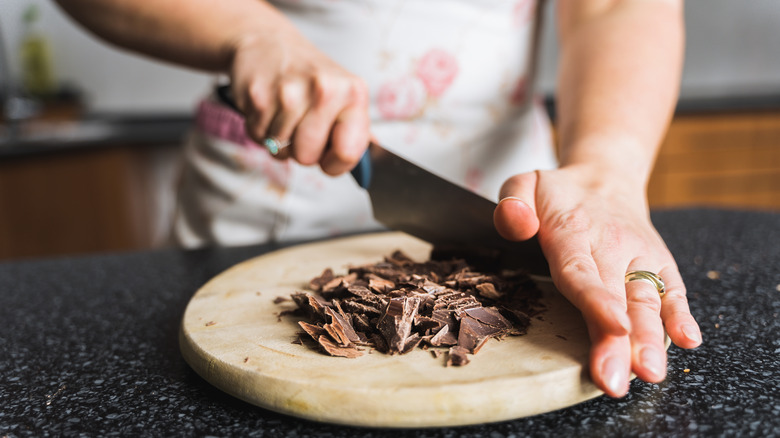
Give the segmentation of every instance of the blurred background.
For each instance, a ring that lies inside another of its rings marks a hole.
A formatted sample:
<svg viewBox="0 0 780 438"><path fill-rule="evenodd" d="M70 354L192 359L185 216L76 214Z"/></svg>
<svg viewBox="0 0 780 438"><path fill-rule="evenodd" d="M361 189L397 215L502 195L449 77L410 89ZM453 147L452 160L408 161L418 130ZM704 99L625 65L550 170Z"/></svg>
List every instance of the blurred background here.
<svg viewBox="0 0 780 438"><path fill-rule="evenodd" d="M180 146L190 124L194 107L216 79L212 76L168 65L116 49L87 34L48 0L2 0L0 7L0 213L0 259L153 248L169 245L167 237L173 210ZM686 2L687 48L681 96L675 117L661 151L648 190L653 209L702 206L747 209L780 210L780 31L780 11L775 0L690 0ZM538 87L554 116L556 41L550 11L545 27Z"/></svg>

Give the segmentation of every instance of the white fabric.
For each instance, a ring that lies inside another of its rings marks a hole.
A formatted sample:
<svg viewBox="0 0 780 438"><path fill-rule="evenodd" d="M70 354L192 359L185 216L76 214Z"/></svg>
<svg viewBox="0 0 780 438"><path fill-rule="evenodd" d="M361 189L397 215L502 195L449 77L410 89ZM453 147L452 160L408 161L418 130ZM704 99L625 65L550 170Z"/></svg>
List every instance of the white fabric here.
<svg viewBox="0 0 780 438"><path fill-rule="evenodd" d="M494 201L501 185L511 174L556 167L548 121L541 105L524 106L535 1L531 0L285 0L272 2L285 13L312 42L347 69L365 79L371 93L372 133L383 146ZM175 230L179 242L188 247L212 243L232 245L320 237L379 227L371 215L369 199L348 174L333 179L316 168L275 160L262 148L248 148L202 132L195 132L188 143Z"/></svg>

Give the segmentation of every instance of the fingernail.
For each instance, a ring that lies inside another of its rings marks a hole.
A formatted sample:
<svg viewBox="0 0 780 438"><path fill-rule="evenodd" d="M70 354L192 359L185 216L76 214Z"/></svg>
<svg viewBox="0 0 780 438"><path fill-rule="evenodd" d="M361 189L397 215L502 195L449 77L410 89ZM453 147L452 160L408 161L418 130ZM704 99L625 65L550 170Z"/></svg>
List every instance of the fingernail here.
<svg viewBox="0 0 780 438"><path fill-rule="evenodd" d="M690 324L684 324L681 328L683 335L690 340L699 343L703 340L702 339L698 329L694 326Z"/></svg>
<svg viewBox="0 0 780 438"><path fill-rule="evenodd" d="M640 353L640 360L643 366L647 368L653 375L660 378L665 375L664 370L665 366L663 356L656 348L650 347L645 347Z"/></svg>
<svg viewBox="0 0 780 438"><path fill-rule="evenodd" d="M519 202L527 206L529 205L525 202L525 201L518 197L510 196L508 196L503 198L498 202L502 202L506 200L511 200Z"/></svg>
<svg viewBox="0 0 780 438"><path fill-rule="evenodd" d="M618 357L612 356L605 360L602 367L602 373L606 385L612 394L620 396L625 393L625 385L628 379L627 370L622 361Z"/></svg>

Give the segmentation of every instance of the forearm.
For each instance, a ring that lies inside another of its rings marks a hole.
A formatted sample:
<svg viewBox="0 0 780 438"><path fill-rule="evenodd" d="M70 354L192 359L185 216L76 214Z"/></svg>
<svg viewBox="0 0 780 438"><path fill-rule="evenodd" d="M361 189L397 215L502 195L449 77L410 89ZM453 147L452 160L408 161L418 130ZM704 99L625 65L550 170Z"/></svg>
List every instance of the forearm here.
<svg viewBox="0 0 780 438"><path fill-rule="evenodd" d="M645 187L657 151L673 111L677 96L682 65L684 38L681 2L676 0L640 1L602 1L560 0L558 14L561 48L558 94L558 123L561 166L587 166L604 176L614 176L636 188Z"/></svg>
<svg viewBox="0 0 780 438"><path fill-rule="evenodd" d="M205 70L218 71L228 71L235 49L250 38L282 38L297 34L291 23L274 8L261 0L233 0L227 1L205 0L159 0L149 1L127 0L57 0L58 4L68 13L90 30L102 38L122 47L167 61Z"/></svg>

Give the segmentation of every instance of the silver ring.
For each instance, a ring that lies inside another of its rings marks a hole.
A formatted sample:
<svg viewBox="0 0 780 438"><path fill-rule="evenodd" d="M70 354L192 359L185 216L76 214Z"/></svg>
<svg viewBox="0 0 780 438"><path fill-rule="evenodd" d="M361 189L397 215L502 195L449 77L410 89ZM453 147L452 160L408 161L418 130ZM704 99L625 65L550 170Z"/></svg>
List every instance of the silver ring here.
<svg viewBox="0 0 780 438"><path fill-rule="evenodd" d="M262 143L266 148L272 155L276 155L283 149L292 143L288 140L282 141L275 137L271 136L263 139Z"/></svg>
<svg viewBox="0 0 780 438"><path fill-rule="evenodd" d="M625 274L625 283L636 280L643 281L651 284L656 287L658 293L661 298L663 298L666 292L665 289L665 284L662 278L653 272L640 270L630 271Z"/></svg>

